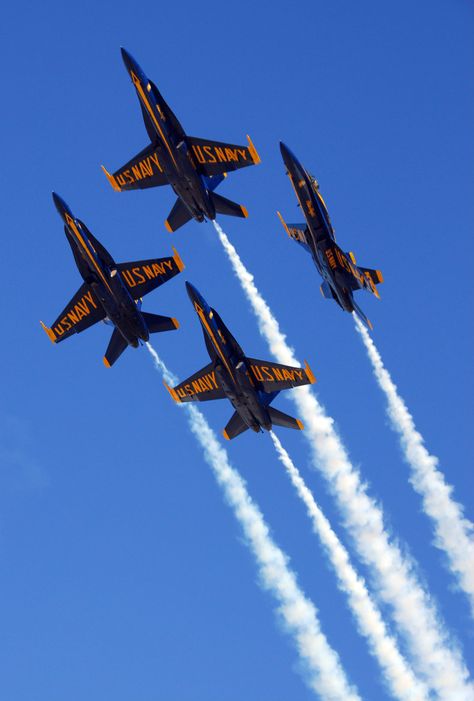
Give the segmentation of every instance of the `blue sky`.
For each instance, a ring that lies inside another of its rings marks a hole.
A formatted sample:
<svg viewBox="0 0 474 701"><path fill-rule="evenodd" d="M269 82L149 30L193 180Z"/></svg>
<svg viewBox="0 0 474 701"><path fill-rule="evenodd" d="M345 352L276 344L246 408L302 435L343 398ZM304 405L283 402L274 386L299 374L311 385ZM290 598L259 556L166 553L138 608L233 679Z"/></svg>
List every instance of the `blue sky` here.
<svg viewBox="0 0 474 701"><path fill-rule="evenodd" d="M127 351L110 372L101 363L111 329L101 325L53 349L37 321L52 322L81 282L49 193L57 190L119 261L168 255L175 244L186 265L186 272L144 300L144 310L179 318L181 330L151 339L165 361L183 378L208 362L201 333L183 287L189 278L220 313L249 356L270 357L211 225L192 223L171 236L162 225L175 199L169 189L116 194L98 167L116 168L148 143L138 104L118 49L126 46L158 86L189 134L240 143L251 134L263 164L230 176L218 191L248 207L249 220L220 219L301 358L307 358L318 379L318 393L374 496L383 504L392 531L417 559L422 575L472 668L474 648L467 604L443 565L443 556L431 546L432 530L408 481L408 469L386 420L383 400L350 317L319 295L319 280L308 256L287 238L274 212L279 208L288 221L299 221L299 212L279 155L278 140L284 140L318 179L340 242L363 265L383 270L382 301L360 293L359 302L374 324L374 339L431 450L473 520L472 375L473 336L472 313L474 102L472 85L474 10L468 2L328 3L191 3L186 0L179 7L160 3L19 3L4 10L3 170L2 373L0 448L0 543L1 697L17 701L79 699L206 701L312 699L299 674L296 653L275 619L272 599L257 586L255 565L240 531L182 417L167 395L144 349ZM376 666L355 628L305 514L275 456L268 436L244 435L228 446L231 458L266 517L276 541L288 553L303 589L318 607L324 632L365 700L389 699ZM333 500L319 475L310 469L307 445L300 434L279 430L280 437L364 576ZM230 416L231 406L218 401L203 407L210 424L219 432ZM275 405L292 413L294 407L282 396Z"/></svg>

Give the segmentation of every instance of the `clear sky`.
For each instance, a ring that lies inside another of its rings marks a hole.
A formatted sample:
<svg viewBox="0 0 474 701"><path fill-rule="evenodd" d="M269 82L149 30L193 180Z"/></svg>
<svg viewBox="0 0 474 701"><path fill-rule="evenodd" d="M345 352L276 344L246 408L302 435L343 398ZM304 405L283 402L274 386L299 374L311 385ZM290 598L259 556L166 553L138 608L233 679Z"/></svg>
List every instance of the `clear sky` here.
<svg viewBox="0 0 474 701"><path fill-rule="evenodd" d="M385 416L384 403L351 318L319 294L320 281L309 257L289 240L275 216L278 208L289 222L301 219L277 146L283 139L319 181L342 248L356 252L358 263L383 270L382 301L360 292L358 301L375 326L373 337L427 443L470 518L474 519L472 424L474 157L473 43L474 9L467 0L376 2L234 2L119 2L11 3L3 9L2 190L2 319L0 424L0 697L14 701L157 701L277 701L314 698L299 675L296 652L275 619L273 599L258 587L256 568L238 526L178 409L172 404L145 350L128 350L110 371L101 364L111 330L102 324L53 348L38 323L51 323L81 283L50 194L57 190L118 261L169 255L174 244L187 265L185 273L144 299L144 310L179 318L181 330L151 338L171 369L183 378L209 362L198 323L185 292L184 279L190 279L219 312L249 356L268 358L269 353L211 225L192 222L171 236L162 225L175 199L170 188L115 194L100 169L101 162L113 171L148 143L138 103L120 56L121 44L136 57L190 134L243 144L250 133L263 164L229 176L218 192L248 207L249 220L220 219L301 358L307 358L318 379L318 393L373 495L383 504L392 531L417 560L421 574L472 668L474 645L467 603L444 566L444 558L432 545L432 527L408 481L408 469ZM247 433L226 447L297 573L302 588L319 609L323 629L363 699L389 699L375 662L358 634L307 517L276 457L269 436ZM369 574L359 563L325 482L310 467L307 445L300 433L277 431L363 575ZM230 418L231 406L218 401L202 408L211 425L219 432ZM282 395L274 405L293 414L294 408Z"/></svg>

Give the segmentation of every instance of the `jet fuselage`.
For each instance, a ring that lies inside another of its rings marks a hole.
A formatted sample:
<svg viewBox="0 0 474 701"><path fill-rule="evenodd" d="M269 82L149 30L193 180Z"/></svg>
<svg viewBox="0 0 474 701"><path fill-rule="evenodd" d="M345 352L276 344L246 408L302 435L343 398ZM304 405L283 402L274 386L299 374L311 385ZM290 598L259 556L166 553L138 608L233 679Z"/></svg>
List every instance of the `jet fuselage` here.
<svg viewBox="0 0 474 701"><path fill-rule="evenodd" d="M187 282L186 285L188 293L202 326L206 344L211 359L214 363L214 368L227 397L246 425L254 431L258 432L263 429L270 430L272 425L267 408L274 395L268 394L263 397L255 388L251 379L244 352L215 310L210 307L194 286Z"/></svg>
<svg viewBox="0 0 474 701"><path fill-rule="evenodd" d="M197 221L202 222L205 218L212 220L216 218L216 211L202 176L197 171L196 164L187 140L186 135L180 123L155 86L147 77L136 61L126 50L122 48L122 54L125 65L135 87L143 112L149 136L156 149L161 169L164 173L177 196L181 199L191 214Z"/></svg>
<svg viewBox="0 0 474 701"><path fill-rule="evenodd" d="M84 281L88 283L99 300L106 314L107 319L116 327L128 344L134 347L138 347L140 339L145 342L149 340L149 332L138 305L131 296L121 276L115 266L115 262L110 254L92 235L83 222L75 218L68 206L57 194L53 193L53 198L57 209L65 224L65 232L70 245L79 271ZM90 299L84 299L82 303L96 305L91 294Z"/></svg>
<svg viewBox="0 0 474 701"><path fill-rule="evenodd" d="M281 151L285 165L300 206L304 214L307 225L306 237L314 263L324 281L328 282L336 300L344 310L350 312L354 312L353 287L355 283L361 289L367 289L373 293L374 287L371 283L350 258L335 242L335 235L328 211L315 179L311 177L291 151L284 144L280 144Z"/></svg>

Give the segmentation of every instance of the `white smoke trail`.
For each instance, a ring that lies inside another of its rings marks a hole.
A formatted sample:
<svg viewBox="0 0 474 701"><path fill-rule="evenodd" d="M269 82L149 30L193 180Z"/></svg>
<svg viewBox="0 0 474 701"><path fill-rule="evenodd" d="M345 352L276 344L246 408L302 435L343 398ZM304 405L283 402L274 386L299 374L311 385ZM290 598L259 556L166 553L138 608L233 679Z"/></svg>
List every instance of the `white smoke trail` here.
<svg viewBox="0 0 474 701"><path fill-rule="evenodd" d="M367 493L358 471L354 468L334 427L334 422L308 387L293 389L290 395L304 418L306 436L310 443L313 464L325 477L342 513L345 525L352 537L360 557L370 568L378 596L392 608L392 614L400 632L404 635L415 667L442 701L474 701L474 689L469 680L469 674L459 650L448 634L438 615L435 606L417 578L413 564L402 552L398 544L391 542L384 526L382 509ZM255 285L253 277L245 267L235 249L218 223L213 221L218 235L257 319L260 332L267 341L272 352L280 362L293 365L298 363L270 309Z"/></svg>
<svg viewBox="0 0 474 701"><path fill-rule="evenodd" d="M305 677L309 687L325 701L361 701L357 691L349 684L336 652L332 649L321 630L316 609L299 588L294 572L290 569L287 557L272 539L262 514L247 492L246 484L237 471L230 465L226 451L220 444L199 409L190 404L185 404L189 425L204 452L204 456L244 532L247 543L257 562L261 584L267 590L271 592L278 602L278 612L287 630L293 638L306 672ZM156 367L168 383L174 384L178 381L167 368L151 345L147 343L147 347L153 358Z"/></svg>
<svg viewBox="0 0 474 701"><path fill-rule="evenodd" d="M339 540L287 452L276 435L270 432L279 459L284 466L297 493L304 503L315 533L319 537L336 573L339 588L347 595L349 604L361 634L367 639L370 651L381 667L386 684L394 697L406 701L425 700L429 698L428 690L416 677L397 647L397 643L387 630L379 610L371 598L364 581L356 572L351 564L348 552Z"/></svg>
<svg viewBox="0 0 474 701"><path fill-rule="evenodd" d="M474 616L474 525L463 516L463 507L451 497L452 487L446 483L443 473L438 469L438 459L426 450L421 434L416 430L414 421L389 374L373 341L360 321L354 316L356 327L362 339L373 368L375 377L387 400L387 412L393 428L400 436L400 442L407 462L412 469L410 481L414 488L423 497L423 507L426 514L433 520L435 528L435 545L447 554L450 571L457 577L460 588L468 595L472 615Z"/></svg>

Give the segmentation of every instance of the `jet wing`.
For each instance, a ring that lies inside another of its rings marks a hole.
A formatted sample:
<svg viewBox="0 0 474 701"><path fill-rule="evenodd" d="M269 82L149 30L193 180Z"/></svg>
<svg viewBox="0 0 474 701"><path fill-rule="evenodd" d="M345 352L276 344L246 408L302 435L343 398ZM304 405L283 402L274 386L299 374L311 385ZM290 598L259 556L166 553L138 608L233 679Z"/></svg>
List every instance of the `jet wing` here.
<svg viewBox="0 0 474 701"><path fill-rule="evenodd" d="M91 288L86 282L79 289L49 329L43 323L42 325L52 342L59 343L75 333L79 333L105 318L106 314L101 304Z"/></svg>
<svg viewBox="0 0 474 701"><path fill-rule="evenodd" d="M276 212L281 222L289 237L296 241L299 244L308 252L311 252L308 242L307 235L307 227L306 223L286 223L279 211Z"/></svg>
<svg viewBox="0 0 474 701"><path fill-rule="evenodd" d="M249 137L248 138L249 146L243 146L193 137L187 136L187 141L192 150L199 172L203 175L210 176L221 175L230 171L260 163L260 158Z"/></svg>
<svg viewBox="0 0 474 701"><path fill-rule="evenodd" d="M309 366L305 363L305 368L299 368L247 357L246 362L250 372L250 376L255 385L258 390L268 393L277 392L286 389L309 384L313 384L316 380Z"/></svg>
<svg viewBox="0 0 474 701"><path fill-rule="evenodd" d="M178 274L184 269L184 265L177 251L173 248L174 256L168 257L121 263L116 266L131 294L134 299L138 299L146 295Z"/></svg>
<svg viewBox="0 0 474 701"><path fill-rule="evenodd" d="M205 401L226 398L226 395L220 384L219 379L215 371L214 363L212 362L203 368L175 387L171 389L167 384L166 386L171 395L176 402Z"/></svg>
<svg viewBox="0 0 474 701"><path fill-rule="evenodd" d="M152 143L111 175L102 165L102 167L112 186L116 191L142 189L165 185L169 184L160 163L156 145Z"/></svg>

